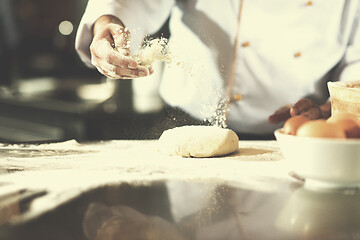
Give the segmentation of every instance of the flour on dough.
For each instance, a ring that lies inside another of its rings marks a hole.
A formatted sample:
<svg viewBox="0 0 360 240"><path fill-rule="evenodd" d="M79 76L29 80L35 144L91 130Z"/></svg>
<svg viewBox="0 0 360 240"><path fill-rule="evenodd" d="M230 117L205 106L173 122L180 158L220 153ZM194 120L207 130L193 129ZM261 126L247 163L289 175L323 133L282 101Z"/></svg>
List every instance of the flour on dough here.
<svg viewBox="0 0 360 240"><path fill-rule="evenodd" d="M209 157L220 156L232 153L238 150L239 139L235 132L229 129L226 129L215 126L184 126L182 127L178 127L164 131L159 139L160 149L170 155L179 155L185 157Z"/></svg>

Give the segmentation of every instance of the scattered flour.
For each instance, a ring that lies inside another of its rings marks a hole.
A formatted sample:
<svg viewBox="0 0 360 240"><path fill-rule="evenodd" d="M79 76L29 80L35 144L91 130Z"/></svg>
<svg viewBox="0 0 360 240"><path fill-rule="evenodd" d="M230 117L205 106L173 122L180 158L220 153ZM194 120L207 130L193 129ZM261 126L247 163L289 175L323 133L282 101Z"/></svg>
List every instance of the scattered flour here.
<svg viewBox="0 0 360 240"><path fill-rule="evenodd" d="M151 66L154 62L159 61L171 62L170 61L170 56L169 52L168 39L164 38L157 38L150 40L146 40L143 45L138 51L133 54L134 59L141 65L144 66Z"/></svg>
<svg viewBox="0 0 360 240"><path fill-rule="evenodd" d="M140 65L149 67L150 66L157 61L166 62L168 67L176 67L182 69L195 84L195 87L202 91L209 91L209 95L211 98L204 99L206 103L202 107L201 112L205 115L212 115L204 120L212 125L224 128L227 128L226 122L227 102L229 101L227 97L225 97L221 90L215 92L200 82L199 79L203 77L201 73L206 71L206 68L199 64L193 64L186 63L186 56L182 56L185 54L183 51L174 49L171 47L171 43L169 43L168 39L161 37L162 38L146 39L141 47L136 51L132 55L134 58ZM201 59L198 59L198 63L201 63ZM194 65L197 67L194 69Z"/></svg>
<svg viewBox="0 0 360 240"><path fill-rule="evenodd" d="M209 118L204 120L207 121L212 125L217 126L223 128L227 128L226 119L227 106L228 98L221 98L219 102L214 106L215 110L215 114Z"/></svg>

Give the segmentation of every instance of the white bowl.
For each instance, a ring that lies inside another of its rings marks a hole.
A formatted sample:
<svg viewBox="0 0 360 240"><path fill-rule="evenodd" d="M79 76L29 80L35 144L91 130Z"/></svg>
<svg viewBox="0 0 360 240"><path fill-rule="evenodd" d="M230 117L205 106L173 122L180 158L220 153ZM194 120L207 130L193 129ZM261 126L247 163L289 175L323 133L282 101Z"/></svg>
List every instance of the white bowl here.
<svg viewBox="0 0 360 240"><path fill-rule="evenodd" d="M330 187L341 187L360 186L360 139L333 139L323 138L301 137L281 133L280 128L274 132L281 151L285 159L294 173L306 179L306 183L318 184Z"/></svg>

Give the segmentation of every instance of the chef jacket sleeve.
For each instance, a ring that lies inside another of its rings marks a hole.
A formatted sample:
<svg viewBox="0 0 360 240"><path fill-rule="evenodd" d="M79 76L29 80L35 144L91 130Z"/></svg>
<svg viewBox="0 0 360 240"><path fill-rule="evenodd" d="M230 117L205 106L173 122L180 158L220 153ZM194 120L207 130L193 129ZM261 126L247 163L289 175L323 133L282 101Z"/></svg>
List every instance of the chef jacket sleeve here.
<svg viewBox="0 0 360 240"><path fill-rule="evenodd" d="M352 30L349 41L348 47L343 60L341 64L341 71L339 75L340 76L338 80L343 81L347 81L360 80L360 2L359 4L356 13L355 19L353 25Z"/></svg>
<svg viewBox="0 0 360 240"><path fill-rule="evenodd" d="M104 15L112 15L118 17L130 31L131 35L131 43L133 48L137 48L141 43L145 35L155 33L164 23L169 16L172 7L175 3L175 0L89 0L83 16L78 28L75 43L75 47L81 59L89 66L91 66L90 53L90 49L89 49L93 36L92 31L92 27L95 21L100 17Z"/></svg>

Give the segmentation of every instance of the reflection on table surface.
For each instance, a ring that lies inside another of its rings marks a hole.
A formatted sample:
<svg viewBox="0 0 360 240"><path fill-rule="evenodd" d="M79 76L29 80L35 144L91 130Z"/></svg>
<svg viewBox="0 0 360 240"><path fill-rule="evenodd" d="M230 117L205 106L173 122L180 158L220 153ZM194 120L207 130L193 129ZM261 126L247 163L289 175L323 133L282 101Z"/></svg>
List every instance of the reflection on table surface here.
<svg viewBox="0 0 360 240"><path fill-rule="evenodd" d="M38 217L22 222L14 223L13 219L26 211L32 211L28 207L31 200L43 197L46 193L20 192L12 196L4 196L0 198L0 239L83 239L91 240L132 239L156 240L167 239L181 240L216 239L360 239L360 195L358 189L345 189L336 191L307 189L299 183L279 183L280 187L267 191L261 191L246 189L231 183L180 181L158 181L145 183L109 185L90 190L70 201Z"/></svg>

